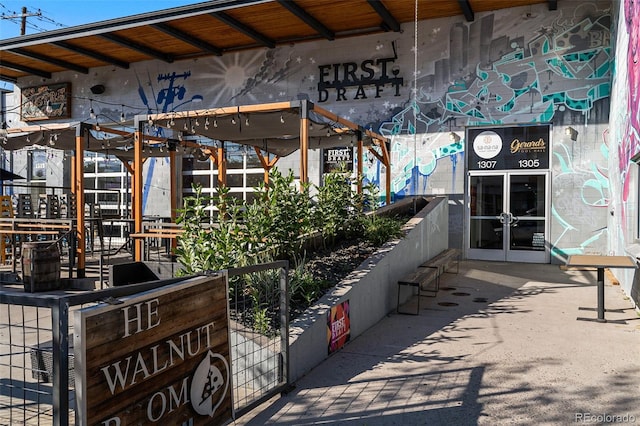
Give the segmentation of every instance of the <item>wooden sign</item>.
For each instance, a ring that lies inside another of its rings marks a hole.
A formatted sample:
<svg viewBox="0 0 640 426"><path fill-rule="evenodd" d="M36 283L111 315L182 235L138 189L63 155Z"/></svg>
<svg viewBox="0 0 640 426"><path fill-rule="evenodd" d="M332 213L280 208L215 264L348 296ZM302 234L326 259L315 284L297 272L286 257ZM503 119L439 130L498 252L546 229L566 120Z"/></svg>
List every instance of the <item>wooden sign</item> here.
<svg viewBox="0 0 640 426"><path fill-rule="evenodd" d="M192 278L169 286L139 294L119 304L95 306L75 312L74 340L75 352L76 392L80 424L110 426L136 425L140 424L205 425L223 424L229 421L232 415L227 299L228 295L228 282L226 273L211 276Z"/></svg>
<svg viewBox="0 0 640 426"><path fill-rule="evenodd" d="M23 121L46 120L46 119L69 118L71 115L71 83L60 83L56 84L45 85L23 88L21 91L21 101L22 109L21 113Z"/></svg>

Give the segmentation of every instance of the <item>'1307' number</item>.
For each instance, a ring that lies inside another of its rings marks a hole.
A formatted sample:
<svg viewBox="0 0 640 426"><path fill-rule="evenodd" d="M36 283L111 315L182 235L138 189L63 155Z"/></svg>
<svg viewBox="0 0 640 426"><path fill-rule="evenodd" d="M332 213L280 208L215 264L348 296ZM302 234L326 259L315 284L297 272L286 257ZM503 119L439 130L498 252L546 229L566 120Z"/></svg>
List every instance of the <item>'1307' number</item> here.
<svg viewBox="0 0 640 426"><path fill-rule="evenodd" d="M483 161L478 161L478 167L481 169L491 169L495 168L497 161L493 160L481 160Z"/></svg>

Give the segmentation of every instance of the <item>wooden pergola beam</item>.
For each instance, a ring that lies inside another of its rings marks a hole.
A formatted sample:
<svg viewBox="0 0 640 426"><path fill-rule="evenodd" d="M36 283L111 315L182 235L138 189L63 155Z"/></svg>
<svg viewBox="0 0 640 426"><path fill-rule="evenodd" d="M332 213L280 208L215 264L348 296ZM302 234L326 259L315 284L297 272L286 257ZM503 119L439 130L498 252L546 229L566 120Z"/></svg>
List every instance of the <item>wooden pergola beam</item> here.
<svg viewBox="0 0 640 426"><path fill-rule="evenodd" d="M143 155L142 151L143 147L143 139L142 126L136 118L135 123L136 130L134 134L134 154L132 187L132 214L134 222L134 233L142 233L142 209L143 187L142 183ZM135 261L142 261L142 253L143 241L140 239L134 239L134 257Z"/></svg>
<svg viewBox="0 0 640 426"><path fill-rule="evenodd" d="M77 260L77 278L85 278L85 264L86 260L85 241L85 213L84 206L85 202L84 189L84 148L88 135L88 131L82 124L76 128L74 164L75 164L74 177L74 181L72 185L72 191L74 194L76 202L76 239L77 245L76 250Z"/></svg>
<svg viewBox="0 0 640 426"><path fill-rule="evenodd" d="M280 158L277 154L274 158L267 160L258 147L254 146L253 147L262 166L264 171L264 182L266 186L269 182L269 175L270 171Z"/></svg>

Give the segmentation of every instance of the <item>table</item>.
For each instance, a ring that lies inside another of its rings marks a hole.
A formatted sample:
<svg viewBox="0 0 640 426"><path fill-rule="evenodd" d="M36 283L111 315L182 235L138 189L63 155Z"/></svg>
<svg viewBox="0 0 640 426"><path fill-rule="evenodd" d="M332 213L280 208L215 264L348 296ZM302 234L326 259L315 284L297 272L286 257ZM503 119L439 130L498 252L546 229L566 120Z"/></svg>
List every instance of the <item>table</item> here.
<svg viewBox="0 0 640 426"><path fill-rule="evenodd" d="M637 265L634 259L628 256L587 255L570 255L565 266L570 267L593 267L597 268L597 281L598 303L597 311L598 313L597 322L606 322L605 316L604 287L604 268L615 268L636 269Z"/></svg>
<svg viewBox="0 0 640 426"><path fill-rule="evenodd" d="M145 260L149 260L149 245L150 240L165 240L171 242L166 246L167 254L171 255L173 243L184 231L183 225L181 225L169 222L161 222L154 221L150 222L142 222L142 232L129 234L131 239L139 239L143 240L144 252L143 256Z"/></svg>
<svg viewBox="0 0 640 426"><path fill-rule="evenodd" d="M59 241L64 237L69 238L69 279L72 275L72 271L75 261L76 242L75 233L75 225L73 219L47 219L25 218L0 218L0 237L2 241L0 245L0 250L3 250L2 257L4 262L6 238L11 241L12 272L16 273L16 245L23 243L22 239L34 241L44 238L52 242L57 239ZM20 240L16 242L16 237Z"/></svg>

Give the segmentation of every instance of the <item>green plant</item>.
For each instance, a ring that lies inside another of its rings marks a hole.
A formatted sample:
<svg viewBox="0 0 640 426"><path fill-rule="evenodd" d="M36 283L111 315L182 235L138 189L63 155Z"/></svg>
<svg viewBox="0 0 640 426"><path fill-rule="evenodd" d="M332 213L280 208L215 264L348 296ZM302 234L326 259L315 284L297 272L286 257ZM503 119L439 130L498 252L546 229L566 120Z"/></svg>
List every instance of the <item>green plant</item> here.
<svg viewBox="0 0 640 426"><path fill-rule="evenodd" d="M324 241L330 245L334 244L339 235L348 232L358 215L361 211L353 190L353 183L344 170L336 170L324 175L324 185L316 187L317 193L316 198L317 202L314 210L313 223L315 228L321 230Z"/></svg>
<svg viewBox="0 0 640 426"><path fill-rule="evenodd" d="M290 303L292 307L299 306L308 306L322 294L323 288L323 282L316 280L313 276L307 269L304 260L297 261L295 267L291 269L289 277L289 293Z"/></svg>
<svg viewBox="0 0 640 426"><path fill-rule="evenodd" d="M363 207L370 211L366 214L362 214L358 219L359 225L364 239L375 245L380 245L393 238L401 235L401 229L403 221L394 218L381 216L376 213L378 207L379 191L377 187L371 183L363 188Z"/></svg>
<svg viewBox="0 0 640 426"><path fill-rule="evenodd" d="M218 270L236 266L246 264L247 244L243 237L241 209L235 199L228 196L228 188L220 187L215 197L203 196L201 186L194 186L195 196L184 198L184 207L179 211L180 215L175 222L183 224L184 232L177 238L177 247L175 252L178 260L184 267L182 273L187 275L209 270ZM206 208L215 204L219 211L217 223L211 224L210 217Z"/></svg>
<svg viewBox="0 0 640 426"><path fill-rule="evenodd" d="M267 308L259 308L259 306L254 306L254 330L261 334L266 335L270 335L270 329L269 324L270 320L267 312Z"/></svg>
<svg viewBox="0 0 640 426"><path fill-rule="evenodd" d="M261 250L271 250L275 259L292 259L300 250L302 242L300 237L311 230L311 203L308 184L302 184L300 189L296 187L293 172L289 171L287 176L283 175L275 168L271 170L268 186L263 184L255 188L256 197L251 205L246 206L246 226L253 245Z"/></svg>
<svg viewBox="0 0 640 426"><path fill-rule="evenodd" d="M301 258L303 236L314 230L321 230L325 246L333 243L340 237L366 240L379 245L400 234L401 221L377 215L378 197L377 188L371 184L366 186L362 194L355 193L356 182L345 172L339 170L325 175L323 187L318 187L314 205L311 198L309 185L297 186L292 171L285 176L273 168L268 185L262 184L256 188L254 202L241 202L230 195L229 188L219 187L214 196L205 196L200 186L194 186L194 197L186 197L177 222L183 224L184 233L179 236L176 251L177 259L183 266L182 274L187 275L209 270L218 270L284 259L294 262L296 266L290 271L289 284L291 314L306 308L323 294L329 282L314 277ZM280 308L269 305L275 283L279 278L277 271L263 271L230 278L230 295L237 300L237 306L248 308L241 315L242 321L266 336L278 327L271 317ZM212 221L208 211L214 205L219 212L216 220Z"/></svg>
<svg viewBox="0 0 640 426"><path fill-rule="evenodd" d="M377 246L381 245L393 238L401 235L401 229L403 222L394 218L377 216L372 214L365 217L362 221L363 235L364 239Z"/></svg>

